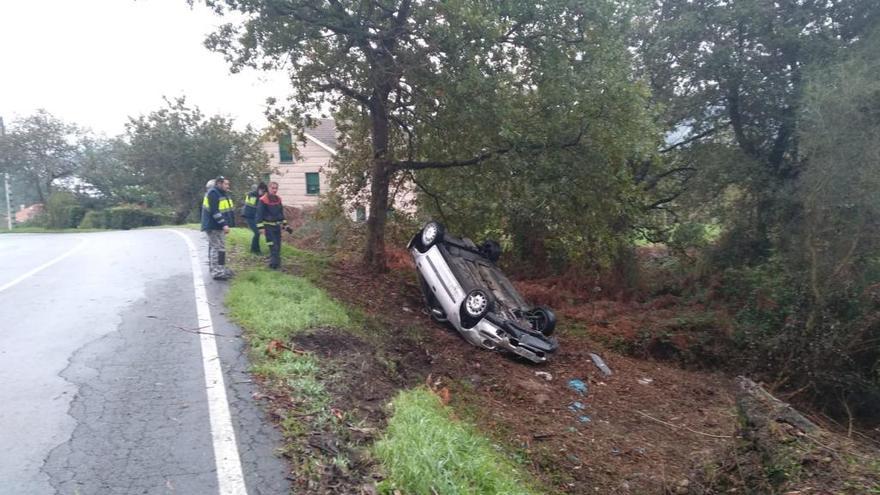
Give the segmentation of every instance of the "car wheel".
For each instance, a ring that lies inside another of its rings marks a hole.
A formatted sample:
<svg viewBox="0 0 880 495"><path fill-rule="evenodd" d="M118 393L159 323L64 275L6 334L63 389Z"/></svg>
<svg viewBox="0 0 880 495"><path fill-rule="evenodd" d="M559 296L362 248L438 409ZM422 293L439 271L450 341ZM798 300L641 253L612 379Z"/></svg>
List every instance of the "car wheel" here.
<svg viewBox="0 0 880 495"><path fill-rule="evenodd" d="M427 250L443 238L445 230L442 224L435 221L431 221L422 229L420 237L422 252L428 251Z"/></svg>
<svg viewBox="0 0 880 495"><path fill-rule="evenodd" d="M501 253L501 247L499 243L493 240L485 240L480 247L480 252L488 259L493 263L497 263L500 257Z"/></svg>
<svg viewBox="0 0 880 495"><path fill-rule="evenodd" d="M479 289L475 289L468 293L463 303L463 309L467 316L474 319L480 319L488 312L490 304L490 300L485 292Z"/></svg>
<svg viewBox="0 0 880 495"><path fill-rule="evenodd" d="M544 307L538 307L529 312L528 318L532 325L533 329L546 336L551 336L555 330L556 322L556 317L554 312L550 308Z"/></svg>

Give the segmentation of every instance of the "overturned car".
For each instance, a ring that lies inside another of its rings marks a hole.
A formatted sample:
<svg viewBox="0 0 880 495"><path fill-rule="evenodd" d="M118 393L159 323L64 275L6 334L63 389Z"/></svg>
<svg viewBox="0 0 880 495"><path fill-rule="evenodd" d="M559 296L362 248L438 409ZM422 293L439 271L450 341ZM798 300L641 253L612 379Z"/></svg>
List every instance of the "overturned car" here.
<svg viewBox="0 0 880 495"><path fill-rule="evenodd" d="M558 348L558 341L552 336L556 323L555 315L549 308L529 306L506 277L495 264L501 253L500 245L493 241L487 241L479 246L469 239L456 237L446 232L442 224L432 221L427 224L411 240L408 247L414 259L428 310L435 320L449 323L471 344L491 350L507 351L537 363L546 361Z"/></svg>

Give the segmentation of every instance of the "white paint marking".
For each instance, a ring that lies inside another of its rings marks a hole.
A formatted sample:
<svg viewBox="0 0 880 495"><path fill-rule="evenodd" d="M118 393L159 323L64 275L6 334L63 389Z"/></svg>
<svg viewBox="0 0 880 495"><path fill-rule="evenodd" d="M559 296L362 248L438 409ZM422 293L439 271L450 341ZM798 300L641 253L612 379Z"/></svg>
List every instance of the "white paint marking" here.
<svg viewBox="0 0 880 495"><path fill-rule="evenodd" d="M208 404L216 468L220 495L246 495L247 491L245 486L235 433L232 423L226 393L225 385L207 297L198 252L191 239L180 231L170 230L184 239L188 246L192 268L198 323L197 327L202 331L200 338Z"/></svg>
<svg viewBox="0 0 880 495"><path fill-rule="evenodd" d="M78 245L65 253L42 265L24 274L2 286L0 286L0 292L10 288L41 271L55 264L77 252L87 244L88 240L82 240Z"/></svg>

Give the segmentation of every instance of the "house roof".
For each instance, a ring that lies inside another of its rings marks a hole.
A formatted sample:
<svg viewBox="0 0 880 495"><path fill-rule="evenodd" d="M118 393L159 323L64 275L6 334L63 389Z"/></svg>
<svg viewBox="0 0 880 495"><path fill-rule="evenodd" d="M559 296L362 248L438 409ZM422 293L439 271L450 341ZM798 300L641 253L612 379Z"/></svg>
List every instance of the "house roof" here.
<svg viewBox="0 0 880 495"><path fill-rule="evenodd" d="M304 131L304 134L322 143L333 150L336 150L337 144L337 135L335 123L333 119L325 118L327 119L314 119L314 121L317 125L316 127L308 128Z"/></svg>

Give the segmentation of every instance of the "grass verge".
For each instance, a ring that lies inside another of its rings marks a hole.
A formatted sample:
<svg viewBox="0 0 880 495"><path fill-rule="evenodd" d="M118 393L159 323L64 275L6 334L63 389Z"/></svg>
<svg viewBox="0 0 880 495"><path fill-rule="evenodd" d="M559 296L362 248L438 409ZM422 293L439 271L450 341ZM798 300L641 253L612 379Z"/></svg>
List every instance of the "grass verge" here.
<svg viewBox="0 0 880 495"><path fill-rule="evenodd" d="M536 493L523 482L524 478L515 468L512 462L505 458L494 445L480 435L469 425L453 420L451 410L442 404L437 396L424 388L401 392L393 402L394 412L385 435L375 446L375 452L390 475L380 486L381 493L394 493L398 491L417 494L463 494L480 493L527 494Z"/></svg>

